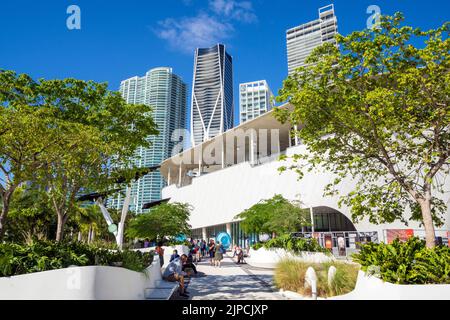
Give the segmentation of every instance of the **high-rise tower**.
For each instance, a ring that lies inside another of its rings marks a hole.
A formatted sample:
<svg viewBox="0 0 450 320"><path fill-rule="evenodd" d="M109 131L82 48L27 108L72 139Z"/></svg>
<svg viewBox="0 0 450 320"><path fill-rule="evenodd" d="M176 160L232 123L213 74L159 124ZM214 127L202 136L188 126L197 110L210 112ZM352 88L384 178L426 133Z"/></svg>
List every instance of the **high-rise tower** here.
<svg viewBox="0 0 450 320"><path fill-rule="evenodd" d="M266 81L265 80L255 81L256 82L241 83L239 87L240 88L239 92L240 96L239 98L240 104L240 123L243 123L249 120L251 120L272 109L273 105L273 95Z"/></svg>
<svg viewBox="0 0 450 320"><path fill-rule="evenodd" d="M226 51L225 46L221 44L209 48L200 48L196 49L194 61L194 67L191 108L191 138L193 147L233 127L233 81L232 58Z"/></svg>
<svg viewBox="0 0 450 320"><path fill-rule="evenodd" d="M319 9L319 18L296 27L290 29L286 31L287 50L288 62L288 71L290 75L299 67L305 66L305 59L311 54L312 50L326 42L336 43L335 36L337 33L337 19L334 12L334 5L332 4Z"/></svg>
<svg viewBox="0 0 450 320"><path fill-rule="evenodd" d="M186 110L187 106L186 91L186 85L179 76L173 73L171 68L167 67L160 67L149 70L144 77L135 77L122 81L120 87L120 92L127 103L138 104L145 104L151 106L153 118L158 127L159 134L155 136L150 136L146 139L152 144L149 148L140 147L135 152L136 156L134 160L136 166L141 167L149 167L158 165L164 160L172 156L172 151L176 143L171 138L175 129L186 129ZM161 191L165 183L159 171L148 174L137 181L137 182L132 184L132 201L130 205L130 209L138 213L142 212L142 208L143 204L161 199ZM109 201L108 206L114 208L119 209L123 206L124 195L119 195Z"/></svg>

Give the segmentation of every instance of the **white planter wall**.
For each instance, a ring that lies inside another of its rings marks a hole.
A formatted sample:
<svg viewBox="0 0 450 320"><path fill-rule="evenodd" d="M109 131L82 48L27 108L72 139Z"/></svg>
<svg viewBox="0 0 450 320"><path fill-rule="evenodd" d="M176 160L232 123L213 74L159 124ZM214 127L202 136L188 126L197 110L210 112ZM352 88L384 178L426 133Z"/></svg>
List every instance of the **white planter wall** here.
<svg viewBox="0 0 450 320"><path fill-rule="evenodd" d="M139 300L144 299L144 289L149 288L154 288L161 279L161 274L159 257L155 256L153 263L146 270L145 274L119 267L99 266L73 267L68 268L21 275L10 277L0 277L0 300L100 300L104 299L113 300L119 299L130 300Z"/></svg>
<svg viewBox="0 0 450 320"><path fill-rule="evenodd" d="M304 252L300 255L295 255L289 252L284 249L278 248L272 248L268 249L264 248L261 248L257 250L250 249L249 257L245 258L245 261L250 265L255 267L268 268L274 269L279 261L286 259L291 259L304 262L311 263L321 263L333 261L335 258L320 252Z"/></svg>
<svg viewBox="0 0 450 320"><path fill-rule="evenodd" d="M380 279L373 276L367 276L363 271L359 271L358 277L355 290L345 295L329 298L333 300L450 300L450 284L420 285L401 285L384 282Z"/></svg>

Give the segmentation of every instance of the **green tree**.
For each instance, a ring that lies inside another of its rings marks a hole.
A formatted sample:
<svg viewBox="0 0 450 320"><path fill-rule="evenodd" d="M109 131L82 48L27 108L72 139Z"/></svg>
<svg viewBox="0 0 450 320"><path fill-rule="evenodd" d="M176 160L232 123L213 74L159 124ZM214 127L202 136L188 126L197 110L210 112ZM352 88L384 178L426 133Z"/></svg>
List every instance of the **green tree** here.
<svg viewBox="0 0 450 320"><path fill-rule="evenodd" d="M146 213L140 214L131 220L126 231L127 235L131 238L146 238L159 241L164 239L166 237L175 237L181 234L189 234L191 227L188 223L190 213L192 209L189 204L181 203L166 203L157 206Z"/></svg>
<svg viewBox="0 0 450 320"><path fill-rule="evenodd" d="M86 190L107 190L116 183L114 177L120 170L112 171L112 168L134 168L132 157L139 146L149 146L147 136L158 133L149 106L128 104L123 99L119 93L109 91L106 84L74 79L33 81L30 77L3 70L0 74L0 101L3 105L0 121L6 124L13 120L6 133L0 132L0 142L6 150L0 149L0 155L4 160L4 167L14 168L10 176L15 181L10 183L10 189L25 181L38 181L38 185L46 185L50 204L57 217L57 226L56 239L60 241L63 237L64 226L70 216L77 212L76 196ZM25 152L17 151L18 157L11 156L9 150L16 150L16 145L23 146ZM28 159L25 165L17 162L15 158L24 158ZM4 210L8 199L6 193L3 197ZM122 181L127 184L131 178Z"/></svg>
<svg viewBox="0 0 450 320"><path fill-rule="evenodd" d="M0 71L0 196L1 203L0 224L0 240L5 232L7 219L14 192L23 183L34 179L37 171L46 163L45 154L51 154L53 149L57 146L58 142L51 130L52 111L45 108L38 108L34 106L37 102L35 94L36 84L28 75L16 75L13 71Z"/></svg>
<svg viewBox="0 0 450 320"><path fill-rule="evenodd" d="M264 233L272 234L273 233L280 234L294 232L301 230L302 227L310 224L309 218L309 210L302 209L299 203L289 201L280 195L276 195L270 199L263 200L237 215L235 218L241 220L241 226L245 233L255 233L259 234Z"/></svg>
<svg viewBox="0 0 450 320"><path fill-rule="evenodd" d="M53 214L48 202L47 194L42 188L32 185L25 184L18 187L15 191L10 204L10 209L8 219L8 223L6 226L6 234L5 239L9 241L30 243L35 239L47 239L54 236L54 232L56 228L56 218Z"/></svg>
<svg viewBox="0 0 450 320"><path fill-rule="evenodd" d="M304 172L318 166L334 172L338 177L326 187L326 194L335 194L337 185L346 177L354 178L357 182L354 190L341 198L340 203L350 206L354 222L367 216L372 223L391 222L398 219L406 223L411 219L420 219L425 227L427 247L433 247L435 242L434 224L442 225L441 215L446 209L445 203L436 196L436 191L443 192L444 180L440 178L449 173L450 135L450 111L449 107L450 77L450 41L449 36L450 22L435 30L424 31L407 26L402 26L403 16L399 12L392 16L382 16L379 28L354 32L347 36L336 36L340 49L330 44L317 48L308 59L308 66L300 69L285 80L278 99L282 101L290 100L294 110L276 110L276 117L280 120L302 125L297 133L308 149L308 153L294 156L295 165L290 168ZM412 213L410 218L405 217L404 212L409 207ZM414 39L418 43L424 44L416 47L410 43Z"/></svg>

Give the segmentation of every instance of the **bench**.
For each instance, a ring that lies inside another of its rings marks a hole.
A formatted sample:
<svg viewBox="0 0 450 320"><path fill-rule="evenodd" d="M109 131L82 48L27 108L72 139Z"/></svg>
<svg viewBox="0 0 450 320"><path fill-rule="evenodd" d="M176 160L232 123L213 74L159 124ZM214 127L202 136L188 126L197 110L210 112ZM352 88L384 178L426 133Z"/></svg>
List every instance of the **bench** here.
<svg viewBox="0 0 450 320"><path fill-rule="evenodd" d="M152 288L146 288L145 291L145 298L148 300L169 300L178 289L179 285L175 282L170 282L162 280L156 282L156 286Z"/></svg>
<svg viewBox="0 0 450 320"><path fill-rule="evenodd" d="M177 290L180 285L176 282L171 282L163 280L162 275L163 271L160 266L159 256L156 255L149 271L149 276L151 280L150 285L144 289L144 295L145 299L150 300L169 300Z"/></svg>

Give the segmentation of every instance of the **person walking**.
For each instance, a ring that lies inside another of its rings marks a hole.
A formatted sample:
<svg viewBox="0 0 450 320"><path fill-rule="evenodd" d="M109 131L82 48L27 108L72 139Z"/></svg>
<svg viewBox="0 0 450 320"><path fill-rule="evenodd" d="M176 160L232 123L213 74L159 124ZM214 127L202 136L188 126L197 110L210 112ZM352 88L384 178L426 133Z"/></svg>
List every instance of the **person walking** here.
<svg viewBox="0 0 450 320"><path fill-rule="evenodd" d="M209 246L208 249L210 260L210 264L213 265L216 263L214 262L215 256L215 245L214 240L210 240Z"/></svg>
<svg viewBox="0 0 450 320"><path fill-rule="evenodd" d="M159 255L160 263L161 268L164 264L164 249L162 247L162 243L160 242L158 242L157 247L156 245L155 252Z"/></svg>
<svg viewBox="0 0 450 320"><path fill-rule="evenodd" d="M223 260L223 254L225 250L223 246L219 241L215 247L215 255L214 259L215 261L214 265L219 267L220 269L221 264L221 260Z"/></svg>
<svg viewBox="0 0 450 320"><path fill-rule="evenodd" d="M203 239L201 242L201 252L203 258L204 256L205 258L207 249L206 246L207 248L206 244L206 240Z"/></svg>

